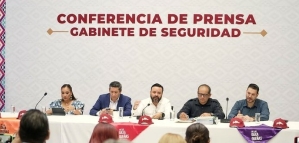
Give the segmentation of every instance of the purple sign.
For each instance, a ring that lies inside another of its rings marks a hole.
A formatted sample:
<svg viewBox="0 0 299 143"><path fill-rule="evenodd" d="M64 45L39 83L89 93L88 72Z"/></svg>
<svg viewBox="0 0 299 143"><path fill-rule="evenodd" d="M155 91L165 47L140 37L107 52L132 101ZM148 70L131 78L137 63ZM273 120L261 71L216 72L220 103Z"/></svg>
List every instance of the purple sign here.
<svg viewBox="0 0 299 143"><path fill-rule="evenodd" d="M244 138L248 143L266 143L271 139L278 133L282 130L281 129L273 128L273 127L262 124L263 125L255 126L247 126L243 128L238 128L238 130Z"/></svg>

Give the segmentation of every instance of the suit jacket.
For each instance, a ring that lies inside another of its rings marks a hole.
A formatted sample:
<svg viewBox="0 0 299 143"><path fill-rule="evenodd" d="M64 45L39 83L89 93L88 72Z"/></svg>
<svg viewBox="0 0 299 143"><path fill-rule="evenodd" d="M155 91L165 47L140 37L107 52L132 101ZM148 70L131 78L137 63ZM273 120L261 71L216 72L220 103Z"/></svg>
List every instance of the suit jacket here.
<svg viewBox="0 0 299 143"><path fill-rule="evenodd" d="M98 99L95 104L90 111L90 113L88 114L96 116L96 113L104 108L109 107L110 101L110 93L106 93L108 94L104 94L100 95ZM120 94L117 106L116 110L117 109L120 107L124 107L124 110L123 115L126 116L131 116L131 108L132 110L131 98L122 94Z"/></svg>

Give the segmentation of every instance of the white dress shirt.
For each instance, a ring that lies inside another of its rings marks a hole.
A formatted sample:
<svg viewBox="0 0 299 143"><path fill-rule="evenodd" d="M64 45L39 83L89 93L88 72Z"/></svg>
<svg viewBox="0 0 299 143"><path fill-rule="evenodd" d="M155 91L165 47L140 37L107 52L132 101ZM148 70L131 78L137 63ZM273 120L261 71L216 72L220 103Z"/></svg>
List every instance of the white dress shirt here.
<svg viewBox="0 0 299 143"><path fill-rule="evenodd" d="M116 109L118 104L119 98L114 102L111 100L111 97L110 100L109 108L113 110L119 110L117 109ZM98 116L99 116L101 111L99 111L95 114Z"/></svg>
<svg viewBox="0 0 299 143"><path fill-rule="evenodd" d="M156 113L161 112L165 114L165 119L169 119L171 110L171 107L170 100L166 98L162 97L156 107L152 102L151 98L147 98L141 101L137 109L132 111L134 117L135 116L140 116L142 115L142 111L144 108L144 115L146 115L152 117L156 114ZM147 107L146 107L149 103L150 105Z"/></svg>
<svg viewBox="0 0 299 143"><path fill-rule="evenodd" d="M110 99L110 101L109 108L113 110L119 110L117 109L116 109L118 104L119 98L114 102Z"/></svg>

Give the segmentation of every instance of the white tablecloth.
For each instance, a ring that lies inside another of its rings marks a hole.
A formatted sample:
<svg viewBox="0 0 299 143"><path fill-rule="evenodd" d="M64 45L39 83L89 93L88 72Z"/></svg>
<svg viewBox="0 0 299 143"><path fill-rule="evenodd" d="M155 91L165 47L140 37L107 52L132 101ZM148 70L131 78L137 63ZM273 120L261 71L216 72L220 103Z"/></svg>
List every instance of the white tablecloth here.
<svg viewBox="0 0 299 143"><path fill-rule="evenodd" d="M51 134L50 139L47 143L88 143L94 127L98 122L98 117L94 116L85 115L77 116L70 116L48 116L50 125L50 130ZM133 141L133 143L157 143L162 135L169 132L173 133L177 133L185 137L185 129L192 123L175 123L175 121L163 120L153 120L155 123L151 125L137 136ZM241 135L236 128L229 128L229 123L220 123L216 125L206 125L210 131L211 143L246 143L246 141ZM288 122L289 129L284 129L278 133L275 137L270 140L269 143L290 143L294 142L294 137L299 135L299 122ZM115 122L131 122L136 123L138 122L135 117L130 118L126 117L123 119L114 119ZM272 126L273 122L271 121L261 122L261 123ZM258 124L248 122L250 123L245 123L246 126L253 126Z"/></svg>

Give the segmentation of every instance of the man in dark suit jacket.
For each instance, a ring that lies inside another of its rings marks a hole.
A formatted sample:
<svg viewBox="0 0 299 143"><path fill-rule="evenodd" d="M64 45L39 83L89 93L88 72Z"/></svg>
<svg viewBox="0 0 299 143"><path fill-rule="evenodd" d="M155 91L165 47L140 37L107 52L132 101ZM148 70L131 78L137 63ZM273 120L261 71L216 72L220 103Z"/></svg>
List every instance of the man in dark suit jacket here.
<svg viewBox="0 0 299 143"><path fill-rule="evenodd" d="M131 116L131 110L132 106L131 102L131 98L122 94L121 95L122 86L118 81L114 81L110 83L109 88L109 93L100 95L98 99L95 104L90 111L89 115L99 116L99 115L104 113L113 114L113 110L118 110L120 106L124 108L123 116ZM106 110L107 108L111 108L111 110Z"/></svg>

